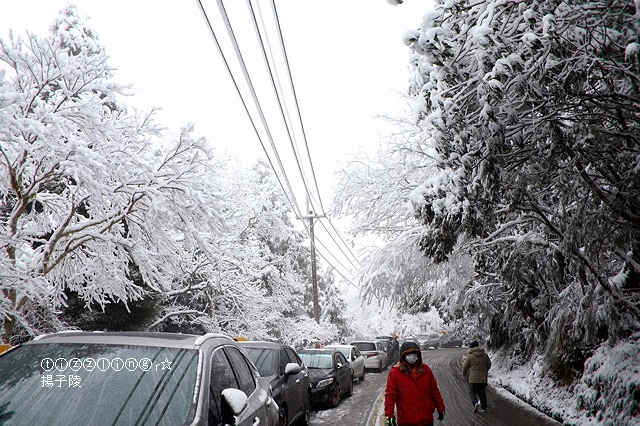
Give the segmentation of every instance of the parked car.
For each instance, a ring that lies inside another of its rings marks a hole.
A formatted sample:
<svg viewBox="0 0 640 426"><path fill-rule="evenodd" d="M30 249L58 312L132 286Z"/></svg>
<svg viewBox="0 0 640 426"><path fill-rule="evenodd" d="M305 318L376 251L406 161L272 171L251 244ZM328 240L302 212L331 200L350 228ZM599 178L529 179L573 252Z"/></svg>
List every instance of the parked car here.
<svg viewBox="0 0 640 426"><path fill-rule="evenodd" d="M450 334L443 334L439 339L438 344L440 348L451 348L462 347L463 341L462 339L454 335Z"/></svg>
<svg viewBox="0 0 640 426"><path fill-rule="evenodd" d="M0 355L0 403L2 419L22 425L48 424L65 425L129 425L133 424L186 425L250 425L258 421L262 425L278 425L278 407L272 396L268 379L262 378L243 350L230 337L214 334L201 336L169 333L103 332L62 332L38 337Z"/></svg>
<svg viewBox="0 0 640 426"><path fill-rule="evenodd" d="M279 407L280 426L286 426L300 423L308 424L310 415L310 381L307 369L298 355L292 347L283 344L272 342L248 341L238 342L245 350L257 368L261 376L269 378L273 393L273 397Z"/></svg>
<svg viewBox="0 0 640 426"><path fill-rule="evenodd" d="M326 349L309 349L299 350L298 353L303 362L308 369L311 381L311 404L317 406L328 405L335 408L339 403L343 395L347 396L351 396L353 392L353 369L342 353L334 349Z"/></svg>
<svg viewBox="0 0 640 426"><path fill-rule="evenodd" d="M427 350L431 348L438 349L439 345L439 340L442 335L436 331L431 333L423 334L419 334L416 336L418 339L420 348L423 350Z"/></svg>
<svg viewBox="0 0 640 426"><path fill-rule="evenodd" d="M365 360L365 369L375 370L376 372L380 372L389 364L389 358L385 350L382 342L374 340L370 340L366 341L355 341L350 343L350 344L359 348Z"/></svg>
<svg viewBox="0 0 640 426"><path fill-rule="evenodd" d="M365 360L358 347L351 345L329 345L324 347L327 349L334 349L340 351L351 365L354 371L354 380L358 378L361 382L365 380Z"/></svg>
<svg viewBox="0 0 640 426"><path fill-rule="evenodd" d="M381 341L384 345L384 349L390 360L391 356L391 353L392 349L391 344L393 337L391 336L376 336L375 339Z"/></svg>

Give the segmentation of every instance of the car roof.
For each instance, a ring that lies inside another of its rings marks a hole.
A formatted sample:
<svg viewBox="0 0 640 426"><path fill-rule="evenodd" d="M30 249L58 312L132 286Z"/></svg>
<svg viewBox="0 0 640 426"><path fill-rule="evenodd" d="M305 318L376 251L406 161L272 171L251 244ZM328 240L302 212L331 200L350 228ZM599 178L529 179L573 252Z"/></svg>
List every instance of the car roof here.
<svg viewBox="0 0 640 426"><path fill-rule="evenodd" d="M380 341L376 339L372 339L374 340L360 340L351 342L351 346L352 345L355 343L375 343Z"/></svg>
<svg viewBox="0 0 640 426"><path fill-rule="evenodd" d="M163 347L193 349L197 349L205 342L213 339L220 343L233 343L234 341L228 336L220 334L212 334L200 335L173 333L154 332L99 332L65 331L52 334L47 334L39 336L24 345L62 343L100 344L117 345Z"/></svg>
<svg viewBox="0 0 640 426"><path fill-rule="evenodd" d="M334 349L328 348L329 349L321 348L311 348L307 349L303 349L298 351L298 353L340 353L340 352Z"/></svg>
<svg viewBox="0 0 640 426"><path fill-rule="evenodd" d="M352 348L356 347L354 345L346 344L332 344L330 345L326 345L325 348Z"/></svg>
<svg viewBox="0 0 640 426"><path fill-rule="evenodd" d="M254 348L271 348L275 349L284 348L291 348L290 346L281 343L268 341L239 341L239 345Z"/></svg>

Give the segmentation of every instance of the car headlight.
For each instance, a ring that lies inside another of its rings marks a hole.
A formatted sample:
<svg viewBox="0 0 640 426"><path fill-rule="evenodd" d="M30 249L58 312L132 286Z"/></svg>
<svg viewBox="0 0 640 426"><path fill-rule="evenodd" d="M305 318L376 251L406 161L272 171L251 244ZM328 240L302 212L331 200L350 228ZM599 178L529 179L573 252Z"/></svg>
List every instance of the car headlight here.
<svg viewBox="0 0 640 426"><path fill-rule="evenodd" d="M320 380L316 386L316 388L321 388L329 385L333 382L334 378L328 378L330 379L326 379Z"/></svg>

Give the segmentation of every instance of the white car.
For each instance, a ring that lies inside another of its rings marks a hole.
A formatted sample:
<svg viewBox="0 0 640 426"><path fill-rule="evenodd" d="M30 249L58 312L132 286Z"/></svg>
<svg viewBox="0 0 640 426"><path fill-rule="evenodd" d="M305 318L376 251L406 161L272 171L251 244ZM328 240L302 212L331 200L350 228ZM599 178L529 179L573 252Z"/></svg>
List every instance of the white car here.
<svg viewBox="0 0 640 426"><path fill-rule="evenodd" d="M351 364L354 371L354 379L360 379L360 381L365 381L365 359L361 353L358 347L351 345L341 345L335 344L326 346L325 348L330 349L334 349L340 351Z"/></svg>
<svg viewBox="0 0 640 426"><path fill-rule="evenodd" d="M365 369L375 370L377 372L381 372L388 365L389 361L388 356L385 350L382 342L373 340L357 341L349 343L352 345L357 347L362 354L365 360Z"/></svg>

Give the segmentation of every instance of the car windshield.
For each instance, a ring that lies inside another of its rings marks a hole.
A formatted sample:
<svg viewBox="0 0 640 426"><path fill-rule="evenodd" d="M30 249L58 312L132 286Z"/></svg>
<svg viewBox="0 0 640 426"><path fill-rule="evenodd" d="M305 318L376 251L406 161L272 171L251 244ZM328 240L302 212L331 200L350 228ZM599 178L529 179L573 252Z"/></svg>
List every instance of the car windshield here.
<svg viewBox="0 0 640 426"><path fill-rule="evenodd" d="M92 344L33 344L16 348L0 357L0 422L4 425L21 424L42 424L44 418L48 425L117 425L150 424L170 425L183 424L188 420L195 391L198 351L170 348Z"/></svg>
<svg viewBox="0 0 640 426"><path fill-rule="evenodd" d="M351 344L357 347L358 347L360 351L376 351L376 347L375 343L371 342L355 342Z"/></svg>
<svg viewBox="0 0 640 426"><path fill-rule="evenodd" d="M347 360L349 360L350 359L349 354L349 348L341 347L329 347L328 345L327 349L328 348L334 349L342 353Z"/></svg>
<svg viewBox="0 0 640 426"><path fill-rule="evenodd" d="M303 362L308 368L325 369L329 369L333 368L332 354L328 353L304 353L299 353L299 354Z"/></svg>
<svg viewBox="0 0 640 426"><path fill-rule="evenodd" d="M245 346L244 348L251 359L257 368L261 376L268 377L274 375L276 371L276 362L275 351L270 349L262 348L251 348Z"/></svg>

